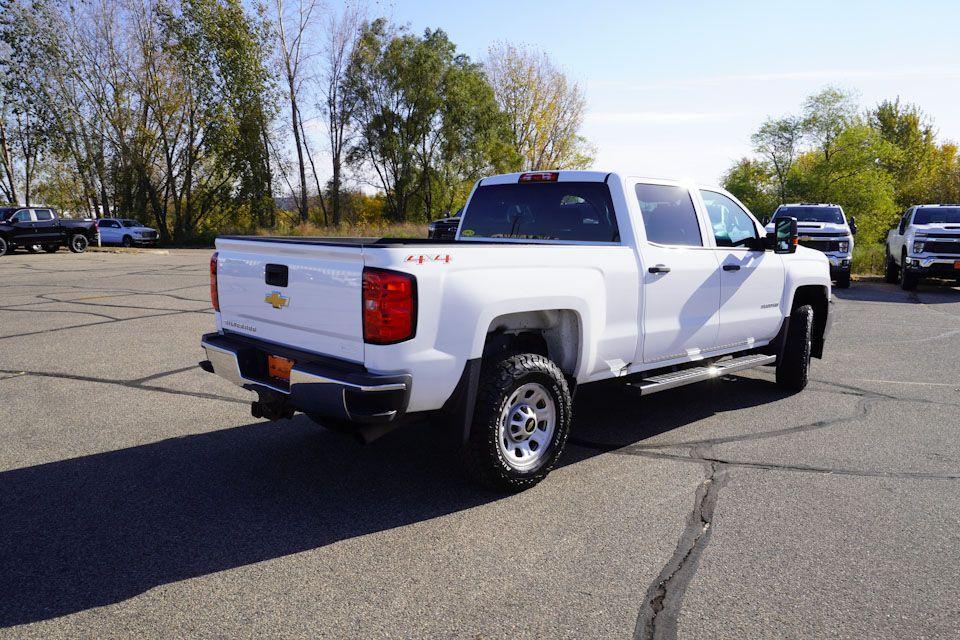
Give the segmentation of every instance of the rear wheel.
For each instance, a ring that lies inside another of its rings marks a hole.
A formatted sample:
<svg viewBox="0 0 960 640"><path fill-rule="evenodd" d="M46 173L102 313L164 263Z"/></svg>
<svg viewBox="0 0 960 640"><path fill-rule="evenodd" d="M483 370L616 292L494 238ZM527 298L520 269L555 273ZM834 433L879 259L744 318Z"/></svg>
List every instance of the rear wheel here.
<svg viewBox="0 0 960 640"><path fill-rule="evenodd" d="M776 366L776 381L779 387L795 391L802 391L808 383L811 352L813 320L814 315L812 306L804 305L795 309L791 315L785 344L782 355Z"/></svg>
<svg viewBox="0 0 960 640"><path fill-rule="evenodd" d="M87 238L82 234L75 234L70 238L69 245L70 251L74 253L82 253L87 249L89 242Z"/></svg>
<svg viewBox="0 0 960 640"><path fill-rule="evenodd" d="M470 434L461 451L467 472L479 482L495 490L515 492L534 486L552 470L565 446L572 418L572 400L568 385L557 365L547 358L537 354L517 354L502 357L484 364Z"/></svg>
<svg viewBox="0 0 960 640"><path fill-rule="evenodd" d="M3 237L0 237L0 256L5 255L9 249L9 245Z"/></svg>
<svg viewBox="0 0 960 640"><path fill-rule="evenodd" d="M29 253L33 253L35 254L40 252L41 250L41 245L37 244L33 244L31 245L27 245L26 248Z"/></svg>
<svg viewBox="0 0 960 640"><path fill-rule="evenodd" d="M889 246L885 253L885 282L889 284L896 284L899 280L899 269L889 251Z"/></svg>

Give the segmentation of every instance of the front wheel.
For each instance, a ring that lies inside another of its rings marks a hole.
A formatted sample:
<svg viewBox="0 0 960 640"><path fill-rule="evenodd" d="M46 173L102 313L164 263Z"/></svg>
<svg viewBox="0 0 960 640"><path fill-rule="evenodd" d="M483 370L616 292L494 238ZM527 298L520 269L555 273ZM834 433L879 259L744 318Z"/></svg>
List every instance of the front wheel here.
<svg viewBox="0 0 960 640"><path fill-rule="evenodd" d="M483 367L470 434L462 449L464 464L470 475L479 482L497 491L517 492L533 486L542 480L554 467L566 443L572 419L572 399L568 385L557 365L547 358L537 354L516 354L494 360Z"/></svg>
<svg viewBox="0 0 960 640"><path fill-rule="evenodd" d="M0 256L5 255L9 249L9 245L3 237L0 237Z"/></svg>
<svg viewBox="0 0 960 640"><path fill-rule="evenodd" d="M899 280L899 270L893 258L889 252L889 248L887 248L885 259L885 269L884 278L886 283L891 284L896 284Z"/></svg>
<svg viewBox="0 0 960 640"><path fill-rule="evenodd" d="M903 255L900 271L900 285L902 290L907 291L911 291L915 290L919 281L919 276L915 273L910 272L906 267L906 256Z"/></svg>
<svg viewBox="0 0 960 640"><path fill-rule="evenodd" d="M836 286L841 289L845 289L850 287L851 279L851 275L849 271L843 271L838 274L836 281Z"/></svg>
<svg viewBox="0 0 960 640"><path fill-rule="evenodd" d="M813 320L814 315L812 306L804 305L795 309L791 315L784 347L781 357L776 366L776 384L783 388L795 391L802 391L808 383L811 352Z"/></svg>
<svg viewBox="0 0 960 640"><path fill-rule="evenodd" d="M79 234L74 234L69 241L69 248L72 253L83 253L87 249L89 242L85 235Z"/></svg>
<svg viewBox="0 0 960 640"><path fill-rule="evenodd" d="M128 236L124 236L121 243L123 247L128 248L132 247L133 245L133 241L132 237Z"/></svg>

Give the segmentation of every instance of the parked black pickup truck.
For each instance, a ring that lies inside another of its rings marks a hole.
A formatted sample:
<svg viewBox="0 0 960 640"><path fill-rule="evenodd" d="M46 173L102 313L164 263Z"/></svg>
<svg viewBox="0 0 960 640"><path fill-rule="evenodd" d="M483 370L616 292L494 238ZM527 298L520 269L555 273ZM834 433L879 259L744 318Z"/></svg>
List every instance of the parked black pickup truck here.
<svg viewBox="0 0 960 640"><path fill-rule="evenodd" d="M47 207L0 207L0 257L20 246L32 252L42 250L51 253L56 251L62 246L67 246L73 253L83 253L91 242L96 241L98 230L96 220L70 220L61 218L54 209Z"/></svg>

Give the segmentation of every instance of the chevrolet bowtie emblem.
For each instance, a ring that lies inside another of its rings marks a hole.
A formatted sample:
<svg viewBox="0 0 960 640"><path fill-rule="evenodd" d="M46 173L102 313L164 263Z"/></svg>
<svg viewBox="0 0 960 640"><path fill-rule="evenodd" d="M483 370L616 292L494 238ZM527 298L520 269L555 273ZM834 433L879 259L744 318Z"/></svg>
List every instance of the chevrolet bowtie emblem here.
<svg viewBox="0 0 960 640"><path fill-rule="evenodd" d="M289 306L290 299L288 297L284 297L279 291L273 291L272 293L265 297L264 301L272 306L273 308L278 310L283 308Z"/></svg>

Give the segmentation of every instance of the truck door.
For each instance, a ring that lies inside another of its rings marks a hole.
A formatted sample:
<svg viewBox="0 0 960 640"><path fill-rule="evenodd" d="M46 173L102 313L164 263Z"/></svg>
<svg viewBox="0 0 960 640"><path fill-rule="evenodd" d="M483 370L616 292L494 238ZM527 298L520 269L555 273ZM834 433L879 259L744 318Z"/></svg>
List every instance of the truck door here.
<svg viewBox="0 0 960 640"><path fill-rule="evenodd" d="M34 241L40 243L50 243L59 240L60 235L60 231L58 223L51 209L35 209L34 214L36 221L34 228Z"/></svg>
<svg viewBox="0 0 960 640"><path fill-rule="evenodd" d="M693 357L716 346L720 292L719 265L715 253L704 241L706 231L696 212L689 188L676 183L636 183L634 188L641 212L645 238L638 238L643 306L643 338L638 356L644 363L655 363Z"/></svg>
<svg viewBox="0 0 960 640"><path fill-rule="evenodd" d="M718 344L721 348L749 347L753 343L772 339L778 332L783 319L780 309L780 302L784 291L785 271L782 257L772 251L747 248L745 243L759 241L761 227L743 207L725 194L703 188L700 193L710 221L716 246L715 250L720 266L721 291Z"/></svg>
<svg viewBox="0 0 960 640"><path fill-rule="evenodd" d="M14 242L19 246L23 247L34 243L35 227L36 222L30 209L22 209L15 214L10 220L13 227L12 237Z"/></svg>

